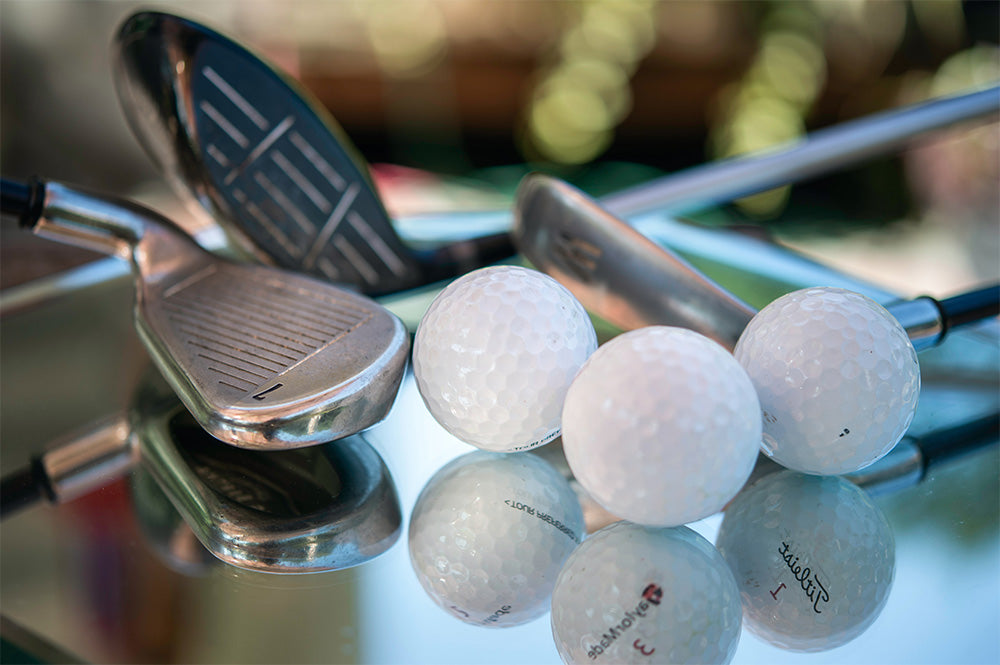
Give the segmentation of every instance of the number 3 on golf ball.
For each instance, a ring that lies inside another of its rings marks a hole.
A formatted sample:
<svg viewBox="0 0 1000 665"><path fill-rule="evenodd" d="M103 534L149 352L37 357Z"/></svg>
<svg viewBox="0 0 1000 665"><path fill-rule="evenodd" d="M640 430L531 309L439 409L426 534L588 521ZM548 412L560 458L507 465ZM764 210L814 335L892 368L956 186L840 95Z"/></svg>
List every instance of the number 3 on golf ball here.
<svg viewBox="0 0 1000 665"><path fill-rule="evenodd" d="M435 298L418 326L414 342L413 363L416 384L427 407L436 420L455 437L484 450L506 452L527 450L549 442L560 434L560 415L565 392L578 369L597 347L596 334L586 311L565 287L541 272L514 266L498 266L476 270L452 282Z"/></svg>

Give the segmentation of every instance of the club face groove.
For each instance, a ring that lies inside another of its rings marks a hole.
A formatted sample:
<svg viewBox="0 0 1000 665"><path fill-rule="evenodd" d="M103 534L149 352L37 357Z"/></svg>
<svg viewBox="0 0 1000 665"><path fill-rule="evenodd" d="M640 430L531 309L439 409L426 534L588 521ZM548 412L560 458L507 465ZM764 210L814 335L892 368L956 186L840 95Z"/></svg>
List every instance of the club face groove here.
<svg viewBox="0 0 1000 665"><path fill-rule="evenodd" d="M216 437L240 447L278 449L313 445L359 432L384 418L392 404L407 361L408 337L400 320L366 298L313 279L265 267L216 261L195 280L185 278L180 286L144 282L137 301L136 324L161 372L206 430Z"/></svg>
<svg viewBox="0 0 1000 665"><path fill-rule="evenodd" d="M174 185L216 214L235 243L269 263L354 287L366 293L390 293L420 283L421 268L399 239L361 161L335 122L301 89L242 46L201 25L167 14L141 13L129 18L119 31L116 54L118 92L125 115L140 142Z"/></svg>

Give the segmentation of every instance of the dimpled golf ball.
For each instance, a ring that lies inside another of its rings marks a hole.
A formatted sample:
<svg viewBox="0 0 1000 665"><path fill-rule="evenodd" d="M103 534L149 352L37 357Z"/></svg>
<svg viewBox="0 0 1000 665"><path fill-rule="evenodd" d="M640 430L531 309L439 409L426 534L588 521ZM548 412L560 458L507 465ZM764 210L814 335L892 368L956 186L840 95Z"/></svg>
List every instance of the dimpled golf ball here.
<svg viewBox="0 0 1000 665"><path fill-rule="evenodd" d="M445 611L467 623L487 627L509 627L536 619L548 610L553 586L562 565L586 532L580 505L568 482L550 464L532 454L502 454L477 451L458 458L437 472L422 491L413 510L409 530L409 552L414 570L425 591Z"/></svg>
<svg viewBox="0 0 1000 665"><path fill-rule="evenodd" d="M539 272L515 266L500 266L481 269L463 276L446 287L432 303L418 326L414 342L413 365L418 389L429 411L446 430L465 442L485 450L507 452L532 449L556 438L560 432L560 414L565 393L573 376L597 346L596 334L584 307L557 281Z"/></svg>
<svg viewBox="0 0 1000 665"><path fill-rule="evenodd" d="M761 435L760 405L747 374L726 349L694 331L664 326L652 326L625 333L604 344L584 365L568 390L563 411L563 446L569 466L584 489L608 511L630 521L655 526L675 526L698 520L719 511L746 482L757 458Z"/></svg>
<svg viewBox="0 0 1000 665"><path fill-rule="evenodd" d="M791 469L812 474L841 474L856 471L884 456L901 439L913 417L921 385L917 355L903 327L883 306L860 294L837 288L808 288L782 296L761 310L751 321L739 339L734 354L754 382L763 410L763 451L778 463Z"/></svg>
<svg viewBox="0 0 1000 665"><path fill-rule="evenodd" d="M551 622L556 647L564 663L729 663L735 652L741 632L741 608L736 582L721 556L709 542L688 527L654 528L620 521L593 534L573 552L560 573L553 592Z"/></svg>
<svg viewBox="0 0 1000 665"><path fill-rule="evenodd" d="M814 652L832 649L853 640L872 624L885 606L892 584L895 567L894 537L886 518L863 490L840 477L807 475L791 471L783 471L758 481L735 499L725 513L716 544L732 570L740 589L746 627L764 640L786 650Z"/></svg>

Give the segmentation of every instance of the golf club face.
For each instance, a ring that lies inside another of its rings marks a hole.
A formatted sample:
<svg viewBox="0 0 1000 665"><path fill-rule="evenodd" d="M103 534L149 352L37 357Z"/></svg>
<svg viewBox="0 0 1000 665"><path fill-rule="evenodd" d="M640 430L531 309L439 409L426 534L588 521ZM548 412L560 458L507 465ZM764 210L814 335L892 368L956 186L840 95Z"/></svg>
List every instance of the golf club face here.
<svg viewBox="0 0 1000 665"><path fill-rule="evenodd" d="M651 325L673 325L697 331L731 350L755 311L680 259L602 209L596 202L575 188L556 178L540 174L530 174L523 179L516 196L512 234L519 250L536 268L554 277L574 294L588 310L625 330Z"/></svg>
<svg viewBox="0 0 1000 665"><path fill-rule="evenodd" d="M47 183L39 219L32 228L35 234L96 249L130 260L136 277L135 326L155 364L199 423L214 437L240 448L281 449L315 445L353 434L380 422L391 409L408 361L409 336L401 320L369 298L300 274L265 266L234 263L207 252L168 220L137 204L103 198L54 183Z"/></svg>
<svg viewBox="0 0 1000 665"><path fill-rule="evenodd" d="M223 444L208 435L170 392L150 381L132 411L132 425L143 473L148 473L203 546L217 558L239 568L272 573L304 573L336 570L358 565L386 551L399 537L402 516L395 486L382 459L363 437L356 436L312 448L272 452L244 450ZM157 531L176 534L177 521L159 515Z"/></svg>
<svg viewBox="0 0 1000 665"><path fill-rule="evenodd" d="M263 261L377 294L399 291L421 282L421 268L398 237L371 183L366 167L334 120L298 86L239 44L195 22L162 13L139 13L127 19L120 29L114 51L117 90L123 111L135 135L172 184L214 214L237 244Z"/></svg>

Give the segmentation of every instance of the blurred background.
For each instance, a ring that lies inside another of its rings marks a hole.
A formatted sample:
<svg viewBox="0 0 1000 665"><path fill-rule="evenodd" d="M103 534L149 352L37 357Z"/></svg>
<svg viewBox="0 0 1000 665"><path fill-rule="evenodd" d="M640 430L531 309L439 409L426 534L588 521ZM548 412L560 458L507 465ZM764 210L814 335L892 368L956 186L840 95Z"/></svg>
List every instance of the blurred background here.
<svg viewBox="0 0 1000 665"><path fill-rule="evenodd" d="M646 1L622 0L490 2L486 0L185 0L157 5L127 1L0 0L0 171L7 177L45 176L145 202L183 223L198 214L181 204L128 131L114 92L110 44L120 22L138 9L162 9L200 20L252 47L303 83L327 107L372 167L387 206L394 215L509 208L518 180L529 170L547 170L598 196L667 173L771 146L846 120L1000 80L1000 3L951 0ZM170 570L149 552L133 519L128 484L121 483L58 509L35 509L4 523L2 546L3 636L24 627L72 653L48 656L102 662L558 662L545 619L508 633L460 626L424 598L409 569L404 539L381 559L355 570L281 581L218 568L196 577ZM746 228L904 296L946 295L1000 278L1000 125L995 121L941 131L904 153L868 162L821 179L751 197L695 216L699 224ZM1000 612L1000 465L995 447L916 490L879 499L896 531L900 552L895 593L879 625L848 648L807 658L768 647L745 635L735 662L998 662L996 622ZM55 435L129 399L118 372L135 370L143 355L129 321L130 285L119 279L112 293L83 294L53 312L4 313L1 354L3 465L14 464ZM436 431L411 386L396 403L396 428L375 428L375 444L396 478L405 514L430 473L468 447L434 440ZM957 361L946 353L937 378L957 395L917 418L926 429L946 416L957 419L972 397L995 408L996 348L985 343ZM7 289L96 257L4 227L0 236L0 287Z"/></svg>
<svg viewBox="0 0 1000 665"><path fill-rule="evenodd" d="M537 168L555 173L598 195L650 177L791 140L809 130L1000 79L999 3L940 0L667 1L491 2L476 0L211 1L173 2L165 7L206 22L247 43L301 81L328 108L375 170L391 212L402 214L450 208L504 207L523 172ZM125 127L112 85L109 44L119 22L135 8L131 2L5 0L0 6L0 161L6 176L43 175L121 195L154 195L163 182ZM815 182L758 195L723 210L725 220L765 224L791 238L903 227L909 239L915 223L923 226L953 282L969 281L969 272L995 274L999 247L995 231L998 169L998 124L942 133L924 149L869 163ZM5 253L5 285L25 272L23 251ZM893 243L878 233L858 244L882 249ZM958 235L959 249L942 248L938 241ZM936 288L936 273L925 283L906 287ZM6 248L21 247L7 235Z"/></svg>

